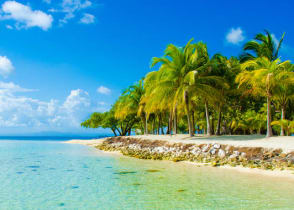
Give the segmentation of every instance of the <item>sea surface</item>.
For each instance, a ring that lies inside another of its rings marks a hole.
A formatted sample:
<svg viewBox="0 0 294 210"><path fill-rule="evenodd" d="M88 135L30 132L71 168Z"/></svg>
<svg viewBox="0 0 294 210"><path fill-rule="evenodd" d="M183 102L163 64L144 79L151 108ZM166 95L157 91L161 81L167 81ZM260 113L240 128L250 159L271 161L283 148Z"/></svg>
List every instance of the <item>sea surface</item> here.
<svg viewBox="0 0 294 210"><path fill-rule="evenodd" d="M294 179L289 179L244 173L232 170L206 167L198 167L185 163L177 163L166 161L160 161L142 160L101 152L93 148L81 145L65 144L60 141L38 140L0 140L0 209L10 209L14 210L21 209L294 209Z"/></svg>

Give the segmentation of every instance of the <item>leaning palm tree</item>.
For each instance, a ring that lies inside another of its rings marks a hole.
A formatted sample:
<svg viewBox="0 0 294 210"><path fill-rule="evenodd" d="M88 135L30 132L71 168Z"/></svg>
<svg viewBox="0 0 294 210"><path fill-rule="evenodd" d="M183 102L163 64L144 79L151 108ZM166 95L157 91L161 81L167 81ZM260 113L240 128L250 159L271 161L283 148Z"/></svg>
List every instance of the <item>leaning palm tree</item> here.
<svg viewBox="0 0 294 210"><path fill-rule="evenodd" d="M273 94L274 88L278 85L279 81L276 79L281 70L285 69L289 62L290 61L282 62L278 59L271 61L267 57L255 58L257 59L247 61L240 66L242 71L236 78L236 82L239 82L239 87L245 87L248 89L246 92L253 95L262 96L267 98L267 132L266 136L270 138L273 134L271 124L271 105Z"/></svg>
<svg viewBox="0 0 294 210"><path fill-rule="evenodd" d="M254 40L252 40L248 42L244 45L243 49L245 52L240 56L241 62L242 62L260 57L265 57L272 61L276 60L278 57L279 52L280 48L281 48L285 33L282 36L280 40L276 43L275 44L275 39L272 34L271 35L269 31L265 30L265 34L260 33L255 36Z"/></svg>

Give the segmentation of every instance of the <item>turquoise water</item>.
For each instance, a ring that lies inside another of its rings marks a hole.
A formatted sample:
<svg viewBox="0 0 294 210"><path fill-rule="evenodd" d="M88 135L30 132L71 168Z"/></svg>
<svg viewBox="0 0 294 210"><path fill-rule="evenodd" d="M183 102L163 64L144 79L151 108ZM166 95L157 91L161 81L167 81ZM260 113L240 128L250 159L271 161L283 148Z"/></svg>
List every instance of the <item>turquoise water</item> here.
<svg viewBox="0 0 294 210"><path fill-rule="evenodd" d="M150 161L110 155L85 146L46 141L0 141L0 181L1 185L0 192L0 209L139 209L293 209L294 203L294 180L242 173L233 170L204 167L198 167L183 163L176 163L165 161Z"/></svg>

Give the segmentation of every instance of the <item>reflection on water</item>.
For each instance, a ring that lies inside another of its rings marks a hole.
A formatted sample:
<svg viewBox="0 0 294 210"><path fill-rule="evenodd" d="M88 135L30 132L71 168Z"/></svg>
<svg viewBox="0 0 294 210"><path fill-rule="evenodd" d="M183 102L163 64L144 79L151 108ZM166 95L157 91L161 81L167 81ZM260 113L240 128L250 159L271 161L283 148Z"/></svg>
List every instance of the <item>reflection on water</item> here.
<svg viewBox="0 0 294 210"><path fill-rule="evenodd" d="M94 149L85 146L65 144L56 142L0 141L0 162L1 166L0 175L1 186L0 191L0 209L123 209L225 209L291 209L294 204L294 180L277 178L237 172L229 170L205 167L195 167L188 164L163 161L140 160L126 157L114 156L98 152Z"/></svg>

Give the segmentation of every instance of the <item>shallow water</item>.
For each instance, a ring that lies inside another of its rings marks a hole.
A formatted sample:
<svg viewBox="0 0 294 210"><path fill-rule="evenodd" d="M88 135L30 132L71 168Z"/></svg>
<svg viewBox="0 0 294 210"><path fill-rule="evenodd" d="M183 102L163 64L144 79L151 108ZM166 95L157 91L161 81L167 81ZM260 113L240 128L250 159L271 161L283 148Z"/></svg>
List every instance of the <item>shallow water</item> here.
<svg viewBox="0 0 294 210"><path fill-rule="evenodd" d="M80 145L64 144L57 142L25 141L0 141L0 181L1 185L0 192L0 209L292 209L294 205L294 180L277 178L268 176L248 174L226 169L193 166L189 164L168 162L169 161L151 161L111 155L99 152L93 148Z"/></svg>

